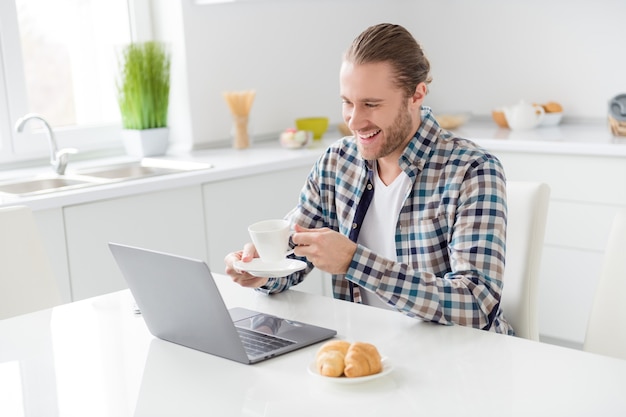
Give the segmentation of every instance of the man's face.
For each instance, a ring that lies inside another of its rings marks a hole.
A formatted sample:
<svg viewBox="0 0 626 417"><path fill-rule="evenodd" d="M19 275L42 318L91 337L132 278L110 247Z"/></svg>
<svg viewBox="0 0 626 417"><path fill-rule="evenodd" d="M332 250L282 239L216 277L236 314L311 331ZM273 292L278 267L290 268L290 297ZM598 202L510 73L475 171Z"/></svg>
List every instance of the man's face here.
<svg viewBox="0 0 626 417"><path fill-rule="evenodd" d="M372 160L390 156L398 158L419 126L419 108L424 96L405 98L403 91L393 84L393 76L391 65L385 62L364 64L355 64L343 61L340 73L340 89L343 102L342 111L344 121L354 134L358 149L364 159Z"/></svg>

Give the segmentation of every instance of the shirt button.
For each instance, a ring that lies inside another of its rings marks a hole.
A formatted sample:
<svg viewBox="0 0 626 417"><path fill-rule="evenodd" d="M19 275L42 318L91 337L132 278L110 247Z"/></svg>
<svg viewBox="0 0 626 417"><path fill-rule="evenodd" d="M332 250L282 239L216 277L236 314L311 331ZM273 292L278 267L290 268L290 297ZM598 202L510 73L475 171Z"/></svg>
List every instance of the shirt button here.
<svg viewBox="0 0 626 417"><path fill-rule="evenodd" d="M367 186L367 190L371 191L373 187L372 188L372 184L368 183Z"/></svg>
<svg viewBox="0 0 626 417"><path fill-rule="evenodd" d="M358 226L358 224L357 223L353 223L352 225L352 229L356 229Z"/></svg>

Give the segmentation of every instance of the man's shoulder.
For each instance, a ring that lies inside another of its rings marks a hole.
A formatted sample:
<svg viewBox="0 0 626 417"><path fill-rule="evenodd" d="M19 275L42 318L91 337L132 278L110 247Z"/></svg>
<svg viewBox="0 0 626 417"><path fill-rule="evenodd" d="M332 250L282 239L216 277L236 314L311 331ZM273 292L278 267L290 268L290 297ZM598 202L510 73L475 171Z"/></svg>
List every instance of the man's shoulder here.
<svg viewBox="0 0 626 417"><path fill-rule="evenodd" d="M445 134L440 136L437 142L437 153L444 154L451 158L456 158L468 161L471 160L491 160L499 162L496 156L470 139L457 136L450 134Z"/></svg>

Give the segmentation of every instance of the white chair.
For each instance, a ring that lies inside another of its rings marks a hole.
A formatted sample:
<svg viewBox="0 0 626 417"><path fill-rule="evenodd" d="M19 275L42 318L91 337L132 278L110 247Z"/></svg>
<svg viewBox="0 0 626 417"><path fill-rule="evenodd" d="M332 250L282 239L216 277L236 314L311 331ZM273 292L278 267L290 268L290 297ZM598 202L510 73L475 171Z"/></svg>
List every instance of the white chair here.
<svg viewBox="0 0 626 417"><path fill-rule="evenodd" d="M542 183L509 181L507 185L507 203L508 207L507 226L506 260L501 305L505 317L512 326L517 336L535 341L539 341L538 320L538 278L543 247L550 192L549 185Z"/></svg>
<svg viewBox="0 0 626 417"><path fill-rule="evenodd" d="M61 303L60 294L53 276L49 260L42 244L32 212L28 207L20 206L0 208L0 320L22 314L55 306Z"/></svg>
<svg viewBox="0 0 626 417"><path fill-rule="evenodd" d="M588 323L583 350L619 358L626 359L626 209L621 209L616 213L605 251L602 269L597 287Z"/></svg>

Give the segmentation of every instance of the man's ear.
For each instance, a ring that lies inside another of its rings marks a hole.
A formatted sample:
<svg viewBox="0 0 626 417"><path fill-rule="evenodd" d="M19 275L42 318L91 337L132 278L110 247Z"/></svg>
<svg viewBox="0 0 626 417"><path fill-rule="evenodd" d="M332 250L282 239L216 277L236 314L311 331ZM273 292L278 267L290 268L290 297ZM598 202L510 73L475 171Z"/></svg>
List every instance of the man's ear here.
<svg viewBox="0 0 626 417"><path fill-rule="evenodd" d="M416 86L415 93L411 96L410 101L410 106L414 108L416 108L414 107L420 108L424 100L427 93L427 88L426 83L422 82Z"/></svg>

